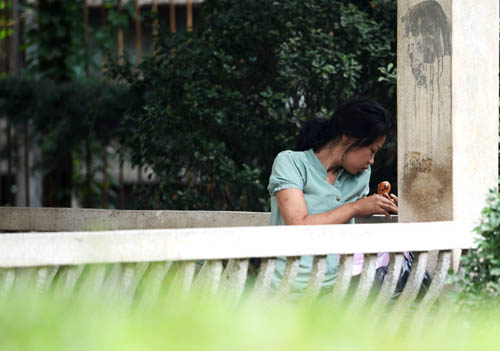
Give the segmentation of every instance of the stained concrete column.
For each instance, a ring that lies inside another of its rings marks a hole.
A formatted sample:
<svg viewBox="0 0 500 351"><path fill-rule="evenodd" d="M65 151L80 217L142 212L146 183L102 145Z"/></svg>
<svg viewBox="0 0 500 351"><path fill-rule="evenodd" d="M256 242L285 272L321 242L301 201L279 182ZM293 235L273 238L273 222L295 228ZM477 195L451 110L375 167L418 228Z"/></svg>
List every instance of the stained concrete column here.
<svg viewBox="0 0 500 351"><path fill-rule="evenodd" d="M499 0L425 0L398 0L398 185L400 201L399 222L411 222L453 220L478 220L489 189L497 186L498 172L498 162L499 32Z"/></svg>

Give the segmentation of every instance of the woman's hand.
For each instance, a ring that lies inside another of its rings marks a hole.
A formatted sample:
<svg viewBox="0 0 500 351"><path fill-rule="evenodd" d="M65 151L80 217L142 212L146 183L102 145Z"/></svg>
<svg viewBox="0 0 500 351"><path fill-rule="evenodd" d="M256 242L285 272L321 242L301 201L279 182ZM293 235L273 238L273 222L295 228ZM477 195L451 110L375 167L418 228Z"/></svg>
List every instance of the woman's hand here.
<svg viewBox="0 0 500 351"><path fill-rule="evenodd" d="M386 194L378 194L381 195L390 200L397 206L398 206L398 198L397 196L393 194L389 194L385 193Z"/></svg>
<svg viewBox="0 0 500 351"><path fill-rule="evenodd" d="M392 194L385 194L387 195L386 197L392 201L397 207L398 205L398 197L396 195Z"/></svg>
<svg viewBox="0 0 500 351"><path fill-rule="evenodd" d="M396 196L392 194L387 194L381 195L376 194L363 198L353 203L354 204L356 216L370 216L374 214L383 214L390 217L390 213L398 213L397 201L398 201Z"/></svg>

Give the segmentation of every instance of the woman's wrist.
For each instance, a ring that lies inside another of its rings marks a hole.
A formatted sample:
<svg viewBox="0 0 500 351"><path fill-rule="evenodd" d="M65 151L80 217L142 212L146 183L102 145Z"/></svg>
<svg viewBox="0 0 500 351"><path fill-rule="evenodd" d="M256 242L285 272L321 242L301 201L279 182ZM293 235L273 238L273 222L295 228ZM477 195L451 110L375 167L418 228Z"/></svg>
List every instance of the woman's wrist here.
<svg viewBox="0 0 500 351"><path fill-rule="evenodd" d="M351 218L354 217L358 216L359 211L358 202L359 200L352 202L346 204L346 205L348 208L350 215Z"/></svg>

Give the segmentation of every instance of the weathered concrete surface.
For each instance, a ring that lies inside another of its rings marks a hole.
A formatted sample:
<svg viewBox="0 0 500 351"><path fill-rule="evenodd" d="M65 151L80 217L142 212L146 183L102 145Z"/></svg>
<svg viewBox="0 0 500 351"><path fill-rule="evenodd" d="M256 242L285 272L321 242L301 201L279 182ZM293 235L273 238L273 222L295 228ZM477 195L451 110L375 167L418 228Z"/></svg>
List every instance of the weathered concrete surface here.
<svg viewBox="0 0 500 351"><path fill-rule="evenodd" d="M436 1L409 0L398 2L398 182L400 201L399 222L450 220L477 220L484 205L487 191L497 185L498 167L498 30L499 4L497 0L463 1L442 0Z"/></svg>
<svg viewBox="0 0 500 351"><path fill-rule="evenodd" d="M62 208L33 208L11 207L0 207L0 231L86 231L109 230L144 229L195 228L257 226L264 226L270 224L270 213L262 212L201 211L149 211L84 209ZM397 215L388 218L384 216L356 217L356 223L386 223L397 222Z"/></svg>
<svg viewBox="0 0 500 351"><path fill-rule="evenodd" d="M452 40L453 50L452 90L453 112L452 116L453 154L453 219L464 220L477 220L481 210L486 204L486 195L489 189L497 187L498 171L498 122L499 110L498 106L499 88L499 0L462 0L453 2L452 14L453 18L453 36Z"/></svg>
<svg viewBox="0 0 500 351"><path fill-rule="evenodd" d="M431 1L412 0L398 2L398 185L400 200L400 222L452 220L452 104L451 98L452 86L451 74L452 54L452 37L451 7L449 1Z"/></svg>
<svg viewBox="0 0 500 351"><path fill-rule="evenodd" d="M477 220L484 205L488 190L497 186L498 172L498 141L499 5L498 0L464 1L440 0L408 0L398 2L398 182L400 202L399 222L459 220ZM460 254L457 250L454 254L453 268L457 269ZM430 262L436 262L436 254L430 256Z"/></svg>
<svg viewBox="0 0 500 351"><path fill-rule="evenodd" d="M143 229L195 228L214 227L262 226L269 224L270 218L269 213L216 211L145 211L85 209L59 208L32 208L10 207L0 207L0 230L7 231L87 231L110 230Z"/></svg>

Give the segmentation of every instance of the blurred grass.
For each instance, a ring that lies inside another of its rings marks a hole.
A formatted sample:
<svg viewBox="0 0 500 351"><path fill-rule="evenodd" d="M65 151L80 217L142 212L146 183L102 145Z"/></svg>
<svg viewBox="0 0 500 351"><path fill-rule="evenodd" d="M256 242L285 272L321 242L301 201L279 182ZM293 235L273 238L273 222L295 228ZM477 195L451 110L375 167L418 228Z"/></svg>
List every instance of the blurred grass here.
<svg viewBox="0 0 500 351"><path fill-rule="evenodd" d="M126 309L118 298L106 300L97 297L89 300L73 299L54 299L49 297L15 296L0 301L0 350L211 350L425 350L500 350L500 326L498 310L487 311L470 316L457 315L448 324L435 319L429 319L421 335L413 335L411 323L395 336L384 331L382 323L374 321L373 316L362 313L356 316L333 310L324 303L302 303L294 304L268 300L259 302L247 301L237 306L219 297L208 297L204 294L193 294L186 300L164 300L148 310Z"/></svg>

